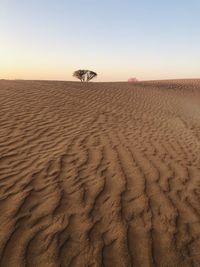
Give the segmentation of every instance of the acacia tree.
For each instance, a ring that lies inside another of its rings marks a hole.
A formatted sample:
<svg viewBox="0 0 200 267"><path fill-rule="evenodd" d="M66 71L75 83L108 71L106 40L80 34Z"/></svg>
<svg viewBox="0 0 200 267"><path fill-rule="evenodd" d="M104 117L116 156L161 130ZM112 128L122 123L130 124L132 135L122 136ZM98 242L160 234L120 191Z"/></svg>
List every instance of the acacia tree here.
<svg viewBox="0 0 200 267"><path fill-rule="evenodd" d="M93 71L87 70L80 70L82 69L75 71L73 74L74 77L78 79L82 82L86 81L88 82L93 79L93 78L97 76L97 73Z"/></svg>
<svg viewBox="0 0 200 267"><path fill-rule="evenodd" d="M86 70L80 70L82 69L75 71L73 74L74 77L78 79L82 82L85 81L85 76L87 72Z"/></svg>

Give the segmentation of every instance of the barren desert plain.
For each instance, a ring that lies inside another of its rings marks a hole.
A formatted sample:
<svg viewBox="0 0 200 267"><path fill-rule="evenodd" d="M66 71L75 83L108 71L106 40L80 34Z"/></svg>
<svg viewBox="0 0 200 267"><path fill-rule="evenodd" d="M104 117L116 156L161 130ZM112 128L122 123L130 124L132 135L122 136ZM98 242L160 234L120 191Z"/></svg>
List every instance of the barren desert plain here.
<svg viewBox="0 0 200 267"><path fill-rule="evenodd" d="M151 81L131 83L126 82L96 83L44 81L0 80L0 267L7 267L72 267L200 267L200 80L180 80Z"/></svg>

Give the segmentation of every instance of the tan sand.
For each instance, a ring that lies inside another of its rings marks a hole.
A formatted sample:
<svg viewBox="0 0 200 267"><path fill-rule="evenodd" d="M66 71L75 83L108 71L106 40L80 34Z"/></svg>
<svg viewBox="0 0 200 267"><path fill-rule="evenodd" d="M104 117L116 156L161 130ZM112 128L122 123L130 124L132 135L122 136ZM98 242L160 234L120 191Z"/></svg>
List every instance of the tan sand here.
<svg viewBox="0 0 200 267"><path fill-rule="evenodd" d="M88 267L96 266L173 267L200 266L200 80L155 81L135 83L92 83L29 81L1 81L0 82L0 220L0 267L63 266Z"/></svg>

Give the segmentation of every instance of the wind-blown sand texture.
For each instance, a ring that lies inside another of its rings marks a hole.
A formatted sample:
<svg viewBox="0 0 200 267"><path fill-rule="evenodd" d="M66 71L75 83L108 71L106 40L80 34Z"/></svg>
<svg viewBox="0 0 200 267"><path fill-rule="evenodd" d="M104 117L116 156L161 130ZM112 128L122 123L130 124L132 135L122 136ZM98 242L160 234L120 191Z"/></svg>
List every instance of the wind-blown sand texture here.
<svg viewBox="0 0 200 267"><path fill-rule="evenodd" d="M1 80L0 86L0 267L61 266L90 267L94 266L175 267L200 267L200 80L157 81L133 83L89 83L37 81L7 81Z"/></svg>

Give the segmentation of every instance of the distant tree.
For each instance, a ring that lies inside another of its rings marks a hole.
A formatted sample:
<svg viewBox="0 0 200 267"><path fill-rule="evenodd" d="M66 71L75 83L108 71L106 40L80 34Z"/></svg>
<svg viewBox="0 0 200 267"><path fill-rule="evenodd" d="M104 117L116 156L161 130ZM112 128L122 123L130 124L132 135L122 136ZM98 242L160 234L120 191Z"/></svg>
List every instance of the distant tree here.
<svg viewBox="0 0 200 267"><path fill-rule="evenodd" d="M81 82L85 81L85 76L87 72L87 70L80 70L82 69L75 71L73 74L73 76L81 81Z"/></svg>
<svg viewBox="0 0 200 267"><path fill-rule="evenodd" d="M128 80L128 82L138 82L138 79L135 77L130 77Z"/></svg>
<svg viewBox="0 0 200 267"><path fill-rule="evenodd" d="M75 71L73 74L74 77L78 79L82 82L86 81L88 82L93 79L93 78L97 76L97 73L93 71L87 70L80 70L82 69Z"/></svg>

